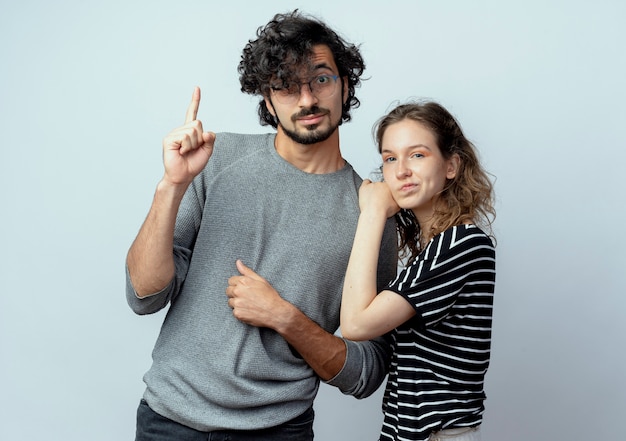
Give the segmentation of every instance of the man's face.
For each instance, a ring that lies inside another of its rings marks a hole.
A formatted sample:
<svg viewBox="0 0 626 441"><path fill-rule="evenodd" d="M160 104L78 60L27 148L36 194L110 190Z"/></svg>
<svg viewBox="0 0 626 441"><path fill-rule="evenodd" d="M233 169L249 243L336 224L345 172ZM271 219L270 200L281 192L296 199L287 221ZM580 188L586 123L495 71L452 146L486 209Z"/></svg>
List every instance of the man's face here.
<svg viewBox="0 0 626 441"><path fill-rule="evenodd" d="M279 127L287 136L297 143L306 145L318 143L326 140L336 131L341 121L343 103L347 96L347 86L338 76L338 70L331 51L326 45L316 45L313 49L309 65L302 68L298 75L300 84L292 85L288 91L282 90L270 90L269 96L264 99L269 110L277 119Z"/></svg>

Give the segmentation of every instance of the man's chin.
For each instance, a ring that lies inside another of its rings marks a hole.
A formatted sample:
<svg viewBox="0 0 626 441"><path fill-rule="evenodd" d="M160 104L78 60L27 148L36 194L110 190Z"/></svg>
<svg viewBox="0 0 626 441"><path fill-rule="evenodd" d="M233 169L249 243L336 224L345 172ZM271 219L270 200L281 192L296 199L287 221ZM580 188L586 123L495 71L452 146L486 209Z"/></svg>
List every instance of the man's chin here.
<svg viewBox="0 0 626 441"><path fill-rule="evenodd" d="M327 140L334 132L338 128L326 129L319 129L318 126L312 126L308 127L308 131L303 133L288 130L281 126L285 134L292 140L297 143L305 145L310 145L322 142Z"/></svg>

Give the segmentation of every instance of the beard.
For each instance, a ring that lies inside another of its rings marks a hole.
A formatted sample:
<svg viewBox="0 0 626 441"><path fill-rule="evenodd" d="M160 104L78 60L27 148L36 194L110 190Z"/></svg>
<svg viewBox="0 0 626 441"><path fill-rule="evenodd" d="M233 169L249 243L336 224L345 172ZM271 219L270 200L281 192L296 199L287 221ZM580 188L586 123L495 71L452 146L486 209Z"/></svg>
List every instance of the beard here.
<svg viewBox="0 0 626 441"><path fill-rule="evenodd" d="M310 145L325 141L336 131L340 124L340 120L335 123L331 122L331 126L326 129L319 129L318 131L319 124L306 126L306 132L301 133L288 129L278 119L278 124L287 136L295 142L304 145ZM312 114L321 113L331 114L328 110L315 106L308 109L304 109L298 113L292 116L291 120L295 122L297 118Z"/></svg>

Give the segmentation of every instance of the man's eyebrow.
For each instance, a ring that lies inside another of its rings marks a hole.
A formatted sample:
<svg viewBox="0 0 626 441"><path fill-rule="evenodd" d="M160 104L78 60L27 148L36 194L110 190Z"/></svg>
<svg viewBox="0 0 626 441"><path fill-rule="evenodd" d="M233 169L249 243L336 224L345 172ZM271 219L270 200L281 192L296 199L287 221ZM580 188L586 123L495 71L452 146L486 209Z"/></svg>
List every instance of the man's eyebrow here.
<svg viewBox="0 0 626 441"><path fill-rule="evenodd" d="M321 69L327 69L332 71L332 69L327 63L323 62L312 66L313 71L314 70Z"/></svg>

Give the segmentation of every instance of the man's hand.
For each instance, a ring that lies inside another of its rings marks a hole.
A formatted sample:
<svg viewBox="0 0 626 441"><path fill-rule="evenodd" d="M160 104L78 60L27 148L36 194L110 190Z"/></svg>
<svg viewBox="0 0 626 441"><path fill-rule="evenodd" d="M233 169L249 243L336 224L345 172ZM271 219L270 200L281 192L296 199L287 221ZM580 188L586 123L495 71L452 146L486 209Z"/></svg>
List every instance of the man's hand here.
<svg viewBox="0 0 626 441"><path fill-rule="evenodd" d="M187 110L184 125L171 131L163 140L163 158L165 169L164 181L174 185L183 184L189 184L193 179L206 165L212 153L215 139L215 134L211 132L204 132L201 121L196 119L200 101L200 88L196 87L193 93L191 102Z"/></svg>
<svg viewBox="0 0 626 441"><path fill-rule="evenodd" d="M241 275L230 277L226 291L228 298L228 305L232 308L234 317L243 322L253 326L271 328L278 331L281 320L285 318L285 314L289 314L289 310L293 309L291 304L282 299L276 290L262 277L246 266L238 259L236 265Z"/></svg>
<svg viewBox="0 0 626 441"><path fill-rule="evenodd" d="M238 260L236 264L241 275L230 277L226 293L228 297L228 304L233 310L234 317L243 322L253 326L270 328L282 336L303 358L322 379L327 381L336 376L344 365L346 358L346 345L342 339L326 331L310 319L291 303L281 298L277 291L262 277Z"/></svg>

